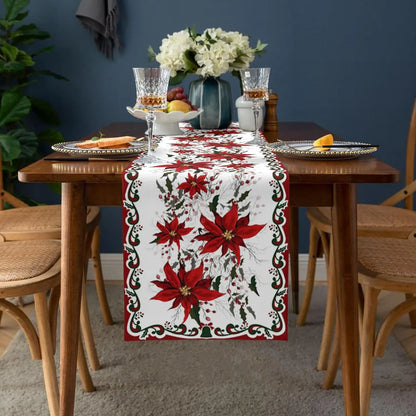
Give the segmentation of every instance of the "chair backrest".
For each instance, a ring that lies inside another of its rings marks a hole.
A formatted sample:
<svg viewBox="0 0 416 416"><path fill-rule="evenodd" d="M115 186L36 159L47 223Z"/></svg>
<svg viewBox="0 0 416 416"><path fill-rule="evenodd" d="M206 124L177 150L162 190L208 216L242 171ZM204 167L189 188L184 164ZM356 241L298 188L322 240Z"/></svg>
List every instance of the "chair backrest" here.
<svg viewBox="0 0 416 416"><path fill-rule="evenodd" d="M4 210L4 202L6 202L12 206L16 208L19 207L26 207L27 205L22 201L14 196L9 192L4 189L4 185L3 174L2 166L1 149L0 150L0 210Z"/></svg>
<svg viewBox="0 0 416 416"><path fill-rule="evenodd" d="M416 98L415 98L412 112L409 126L407 142L406 153L405 183L406 186L415 180L415 176L414 172L415 168L416 137ZM404 202L405 208L409 209L413 209L413 194L405 198Z"/></svg>

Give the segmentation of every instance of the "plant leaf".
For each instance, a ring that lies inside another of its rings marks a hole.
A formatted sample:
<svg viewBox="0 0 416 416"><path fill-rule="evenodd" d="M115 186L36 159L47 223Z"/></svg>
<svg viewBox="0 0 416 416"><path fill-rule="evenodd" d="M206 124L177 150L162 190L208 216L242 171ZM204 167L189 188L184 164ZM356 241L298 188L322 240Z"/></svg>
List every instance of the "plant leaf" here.
<svg viewBox="0 0 416 416"><path fill-rule="evenodd" d="M29 44L34 42L35 39L42 40L50 38L50 34L48 32L40 30L35 24L24 25L19 27L12 35L13 43Z"/></svg>
<svg viewBox="0 0 416 416"><path fill-rule="evenodd" d="M1 101L0 108L0 127L7 124L21 119L29 114L31 106L31 103L29 99L21 93L17 91L4 91Z"/></svg>
<svg viewBox="0 0 416 416"><path fill-rule="evenodd" d="M55 48L52 46L47 46L49 47L45 47L38 50L32 53L31 54L32 58L33 57L37 56L43 53L52 51Z"/></svg>
<svg viewBox="0 0 416 416"><path fill-rule="evenodd" d="M184 64L185 72L193 73L194 72L198 69L198 66L196 62L195 57L196 53L195 52L188 49L188 50L185 51L183 55L184 59Z"/></svg>
<svg viewBox="0 0 416 416"><path fill-rule="evenodd" d="M1 155L2 161L11 161L19 157L21 152L21 148L20 144L13 136L9 135L0 134L0 145Z"/></svg>
<svg viewBox="0 0 416 416"><path fill-rule="evenodd" d="M64 137L63 136L59 131L52 129L46 129L48 130L44 130L37 134L40 141L50 144L55 144L64 141Z"/></svg>
<svg viewBox="0 0 416 416"><path fill-rule="evenodd" d="M3 0L4 5L6 10L5 19L10 20L11 20L15 19L20 11L27 7L30 1L31 0Z"/></svg>
<svg viewBox="0 0 416 416"><path fill-rule="evenodd" d="M59 117L52 105L45 101L32 97L28 97L31 102L32 108L39 118L42 121L50 125L59 125L60 123Z"/></svg>
<svg viewBox="0 0 416 416"><path fill-rule="evenodd" d="M186 77L187 76L187 72L183 71L178 71L175 77L171 77L169 81L169 84L172 85L177 85L181 83Z"/></svg>
<svg viewBox="0 0 416 416"><path fill-rule="evenodd" d="M153 48L149 45L147 50L148 56L148 61L150 62L156 60L156 54Z"/></svg>
<svg viewBox="0 0 416 416"><path fill-rule="evenodd" d="M65 77L52 71L48 70L42 70L40 71L33 71L33 75L45 75L50 76L54 78L59 80L63 80L67 81L69 80Z"/></svg>
<svg viewBox="0 0 416 416"><path fill-rule="evenodd" d="M22 129L17 129L9 131L9 135L13 136L15 140L19 142L21 147L21 151L19 155L19 159L22 158L30 158L34 156L37 152L39 143L38 138L34 132L21 128Z"/></svg>
<svg viewBox="0 0 416 416"><path fill-rule="evenodd" d="M259 40L258 39L254 52L256 56L260 56L261 55L265 52L265 48L269 45L264 43L263 43Z"/></svg>

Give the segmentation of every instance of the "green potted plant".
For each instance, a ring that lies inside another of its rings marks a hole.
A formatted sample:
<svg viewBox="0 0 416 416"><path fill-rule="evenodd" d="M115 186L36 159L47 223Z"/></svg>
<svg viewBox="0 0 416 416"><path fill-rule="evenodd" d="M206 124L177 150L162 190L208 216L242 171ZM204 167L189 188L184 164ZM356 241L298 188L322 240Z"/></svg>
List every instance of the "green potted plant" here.
<svg viewBox="0 0 416 416"><path fill-rule="evenodd" d="M38 69L35 60L39 55L50 51L54 48L50 46L38 48L37 43L50 38L49 33L41 30L34 24L24 24L25 19L28 15L27 6L31 0L3 0L4 8L4 16L0 18L0 149L1 153L5 188L12 192L17 178L17 173L19 169L33 161L40 155L40 143L44 141L52 144L63 140L61 133L49 126L58 126L60 122L58 115L48 102L30 95L28 91L31 84L38 81L38 77L48 76L65 81L65 78L51 71Z"/></svg>

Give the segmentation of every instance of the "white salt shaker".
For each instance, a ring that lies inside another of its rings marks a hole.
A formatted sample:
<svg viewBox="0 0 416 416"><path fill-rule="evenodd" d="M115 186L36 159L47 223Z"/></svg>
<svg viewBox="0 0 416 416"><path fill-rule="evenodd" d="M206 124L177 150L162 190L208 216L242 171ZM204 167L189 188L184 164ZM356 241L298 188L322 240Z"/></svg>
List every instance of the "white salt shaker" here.
<svg viewBox="0 0 416 416"><path fill-rule="evenodd" d="M236 99L235 104L237 109L237 113L239 126L242 130L247 131L255 131L254 115L252 110L253 102L248 100L244 100L244 96L241 96ZM260 112L257 120L258 122L258 127L261 128L263 123L263 112L264 111ZM264 105L264 101L261 100L260 104L263 110Z"/></svg>

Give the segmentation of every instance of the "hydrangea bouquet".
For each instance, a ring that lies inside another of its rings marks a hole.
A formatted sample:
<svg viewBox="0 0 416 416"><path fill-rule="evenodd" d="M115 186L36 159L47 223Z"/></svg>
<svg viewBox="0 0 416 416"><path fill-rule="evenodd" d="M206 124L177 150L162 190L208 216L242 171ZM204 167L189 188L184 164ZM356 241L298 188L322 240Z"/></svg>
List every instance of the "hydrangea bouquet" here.
<svg viewBox="0 0 416 416"><path fill-rule="evenodd" d="M179 84L189 74L196 74L206 77L210 76L217 77L227 72L231 72L235 75L239 76L239 69L247 68L257 55L261 54L267 45L258 40L255 48L250 47L249 37L235 31L225 31L220 28L207 28L202 34L196 33L195 29L188 28L171 34L164 38L157 54L150 45L148 51L150 60L156 60L162 68L167 68L171 70L171 78L170 83L174 85Z"/></svg>

